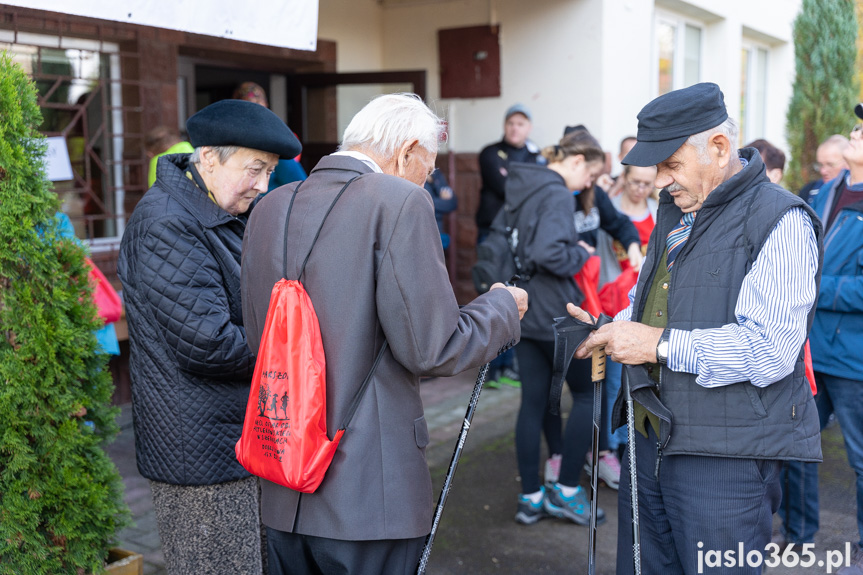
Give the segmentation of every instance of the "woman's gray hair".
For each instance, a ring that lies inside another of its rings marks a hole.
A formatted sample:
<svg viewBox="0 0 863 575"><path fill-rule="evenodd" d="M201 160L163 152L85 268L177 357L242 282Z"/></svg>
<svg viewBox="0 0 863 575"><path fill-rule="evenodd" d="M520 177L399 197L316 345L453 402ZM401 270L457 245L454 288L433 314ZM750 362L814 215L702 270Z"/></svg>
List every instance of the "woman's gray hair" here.
<svg viewBox="0 0 863 575"><path fill-rule="evenodd" d="M345 130L339 151L370 149L382 159L390 159L397 153L400 146L409 141L418 140L420 146L430 152L437 152L439 141L444 130L444 121L435 114L416 94L405 93L379 95L355 115Z"/></svg>
<svg viewBox="0 0 863 575"><path fill-rule="evenodd" d="M207 146L211 148L217 155L220 164L224 164L239 148L239 146ZM200 164L201 160L201 151L205 146L201 146L194 149L189 159L189 164Z"/></svg>
<svg viewBox="0 0 863 575"><path fill-rule="evenodd" d="M738 131L738 124L729 116L722 124L689 137L686 143L696 149L699 161L702 165L706 165L710 163L710 159L707 148L707 142L710 137L717 133L722 133L728 138L734 148L737 146Z"/></svg>

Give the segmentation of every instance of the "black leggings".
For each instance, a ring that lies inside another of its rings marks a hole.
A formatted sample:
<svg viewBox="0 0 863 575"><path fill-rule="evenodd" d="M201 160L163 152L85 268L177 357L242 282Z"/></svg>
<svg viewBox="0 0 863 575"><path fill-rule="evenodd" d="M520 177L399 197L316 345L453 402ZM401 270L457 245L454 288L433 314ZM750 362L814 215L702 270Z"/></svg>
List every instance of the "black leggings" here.
<svg viewBox="0 0 863 575"><path fill-rule="evenodd" d="M523 494L534 493L540 489L539 468L541 432L545 428L549 444L557 443L554 438L548 436L557 430L557 438L560 438L561 418L548 413L548 400L550 391L554 349L554 341L544 341L522 338L516 348L521 379L522 399L516 426L516 450ZM591 360L572 359L566 378L573 399L571 411L568 418L562 450L561 472L559 483L571 487L578 486L586 455L591 446L593 405L593 384L591 380ZM607 437L600 434L600 451L607 449ZM603 412L608 408L603 392L602 403Z"/></svg>

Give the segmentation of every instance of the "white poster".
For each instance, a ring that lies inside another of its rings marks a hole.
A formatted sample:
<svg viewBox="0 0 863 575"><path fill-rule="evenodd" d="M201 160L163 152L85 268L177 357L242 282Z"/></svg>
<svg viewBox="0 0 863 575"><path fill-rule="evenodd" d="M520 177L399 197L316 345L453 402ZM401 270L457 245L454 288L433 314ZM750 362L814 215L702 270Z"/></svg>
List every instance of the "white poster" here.
<svg viewBox="0 0 863 575"><path fill-rule="evenodd" d="M72 180L74 177L65 138L63 136L46 138L48 146L45 158L45 169L48 181L63 181Z"/></svg>
<svg viewBox="0 0 863 575"><path fill-rule="evenodd" d="M4 3L23 7L176 30L298 50L314 51L316 47L318 20L318 0L258 0L252 4L233 0L130 0L120 2L114 0L5 0Z"/></svg>

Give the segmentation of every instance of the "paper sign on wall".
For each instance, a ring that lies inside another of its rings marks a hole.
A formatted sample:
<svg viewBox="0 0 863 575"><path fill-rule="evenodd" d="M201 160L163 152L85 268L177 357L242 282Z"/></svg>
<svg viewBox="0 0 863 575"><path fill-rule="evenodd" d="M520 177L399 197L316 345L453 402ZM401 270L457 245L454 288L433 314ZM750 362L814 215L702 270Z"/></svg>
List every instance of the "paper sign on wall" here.
<svg viewBox="0 0 863 575"><path fill-rule="evenodd" d="M148 26L177 30L253 43L310 51L316 50L318 19L318 0L258 0L252 5L234 0L209 0L205 1L179 0L169 2L162 0L127 0L123 3L112 0L7 0L3 3L29 8Z"/></svg>
<svg viewBox="0 0 863 575"><path fill-rule="evenodd" d="M51 137L47 138L48 147L45 158L45 164L47 179L51 181L61 181L72 180L74 177L65 138L61 137Z"/></svg>

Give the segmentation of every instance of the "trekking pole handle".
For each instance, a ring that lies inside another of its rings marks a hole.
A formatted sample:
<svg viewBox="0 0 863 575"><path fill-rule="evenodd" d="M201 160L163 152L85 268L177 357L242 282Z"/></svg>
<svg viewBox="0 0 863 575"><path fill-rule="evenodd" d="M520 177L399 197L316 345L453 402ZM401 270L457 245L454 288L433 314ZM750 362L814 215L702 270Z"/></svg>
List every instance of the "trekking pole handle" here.
<svg viewBox="0 0 863 575"><path fill-rule="evenodd" d="M606 359L605 346L603 346L594 349L592 353L592 365L591 378L593 382L602 381L605 379L606 367Z"/></svg>

